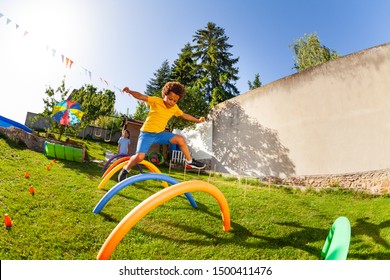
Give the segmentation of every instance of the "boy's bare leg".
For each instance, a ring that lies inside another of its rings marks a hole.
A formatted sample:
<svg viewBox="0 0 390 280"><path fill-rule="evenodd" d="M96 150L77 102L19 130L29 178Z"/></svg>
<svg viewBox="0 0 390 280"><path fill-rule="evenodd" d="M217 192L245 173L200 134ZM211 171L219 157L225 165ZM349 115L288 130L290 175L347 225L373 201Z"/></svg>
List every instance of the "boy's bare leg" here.
<svg viewBox="0 0 390 280"><path fill-rule="evenodd" d="M191 168L203 169L206 165L203 163L192 158L188 147L185 140L182 136L178 135L176 135L169 141L173 144L177 144L180 148L180 149L183 153L186 159L186 164Z"/></svg>
<svg viewBox="0 0 390 280"><path fill-rule="evenodd" d="M128 162L124 167L125 170L130 171L132 167L133 167L138 164L144 159L146 155L143 153L138 153L132 156L131 156Z"/></svg>
<svg viewBox="0 0 390 280"><path fill-rule="evenodd" d="M185 140L182 136L178 135L176 135L169 141L173 144L175 144L179 146L181 151L182 151L184 155L187 160L187 161L191 161L192 159L190 152Z"/></svg>

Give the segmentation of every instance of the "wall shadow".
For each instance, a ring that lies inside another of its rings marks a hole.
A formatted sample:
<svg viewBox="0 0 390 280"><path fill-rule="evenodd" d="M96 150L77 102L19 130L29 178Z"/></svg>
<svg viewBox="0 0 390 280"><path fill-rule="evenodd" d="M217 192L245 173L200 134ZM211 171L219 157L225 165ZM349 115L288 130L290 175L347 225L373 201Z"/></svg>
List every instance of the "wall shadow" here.
<svg viewBox="0 0 390 280"><path fill-rule="evenodd" d="M221 110L212 112L211 117L213 124L213 131L212 135L213 139L213 154L212 165L216 164L216 171L226 173L233 173L258 177L271 176L282 178L291 176L295 174L295 165L289 157L289 151L280 141L277 131L264 127L255 120L249 117L238 103L233 102L226 102L226 108Z"/></svg>

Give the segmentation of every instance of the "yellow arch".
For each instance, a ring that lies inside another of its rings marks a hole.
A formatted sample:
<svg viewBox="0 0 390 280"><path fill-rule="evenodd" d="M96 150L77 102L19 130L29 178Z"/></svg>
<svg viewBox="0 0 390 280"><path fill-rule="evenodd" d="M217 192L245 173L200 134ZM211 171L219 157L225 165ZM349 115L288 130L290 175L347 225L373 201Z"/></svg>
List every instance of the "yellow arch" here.
<svg viewBox="0 0 390 280"><path fill-rule="evenodd" d="M200 191L208 193L214 197L218 202L222 213L223 229L225 231L230 231L230 213L227 201L224 195L218 188L211 184L203 181L189 181L180 183L164 189L152 195L141 203L128 213L114 229L108 237L101 248L97 256L97 260L105 260L109 258L116 247L130 229L139 221L156 207L164 203L172 198L187 192Z"/></svg>
<svg viewBox="0 0 390 280"><path fill-rule="evenodd" d="M104 177L98 187L98 189L102 189L115 173L119 171L122 167L128 163L126 162L122 162L118 164ZM145 166L150 172L157 173L161 173L161 171L153 164L147 161L144 160L139 163ZM162 182L164 188L168 187L168 186L167 182Z"/></svg>
<svg viewBox="0 0 390 280"><path fill-rule="evenodd" d="M130 156L126 156L128 157L124 157L120 158L111 164L106 170L102 176L103 179L115 166L116 166L120 163L124 161L126 161L130 159Z"/></svg>

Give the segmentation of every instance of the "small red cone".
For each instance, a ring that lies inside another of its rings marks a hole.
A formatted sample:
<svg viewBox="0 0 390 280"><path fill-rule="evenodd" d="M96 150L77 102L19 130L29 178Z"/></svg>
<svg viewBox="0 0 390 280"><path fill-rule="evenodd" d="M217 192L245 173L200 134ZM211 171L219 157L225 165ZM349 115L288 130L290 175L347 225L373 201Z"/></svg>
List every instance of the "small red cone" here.
<svg viewBox="0 0 390 280"><path fill-rule="evenodd" d="M50 167L48 166L45 167L47 168L45 169L50 170Z"/></svg>
<svg viewBox="0 0 390 280"><path fill-rule="evenodd" d="M29 190L31 195L34 195L35 194L34 187L32 186L30 186Z"/></svg>
<svg viewBox="0 0 390 280"><path fill-rule="evenodd" d="M29 178L30 175L29 172L26 171L24 176L26 177L24 178Z"/></svg>
<svg viewBox="0 0 390 280"><path fill-rule="evenodd" d="M12 222L9 216L7 215L9 214L4 214L4 223L6 227L10 227L12 226Z"/></svg>
<svg viewBox="0 0 390 280"><path fill-rule="evenodd" d="M54 164L56 161L56 159L53 159Z"/></svg>

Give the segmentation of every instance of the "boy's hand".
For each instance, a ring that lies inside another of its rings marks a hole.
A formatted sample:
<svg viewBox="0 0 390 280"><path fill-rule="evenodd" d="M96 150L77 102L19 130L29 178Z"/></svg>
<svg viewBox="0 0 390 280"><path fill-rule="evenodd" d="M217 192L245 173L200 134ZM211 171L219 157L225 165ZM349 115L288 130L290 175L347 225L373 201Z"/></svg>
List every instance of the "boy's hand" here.
<svg viewBox="0 0 390 280"><path fill-rule="evenodd" d="M206 121L205 117L200 117L199 119L199 123L205 122Z"/></svg>
<svg viewBox="0 0 390 280"><path fill-rule="evenodd" d="M129 88L127 87L125 87L122 91L130 94L131 92Z"/></svg>

